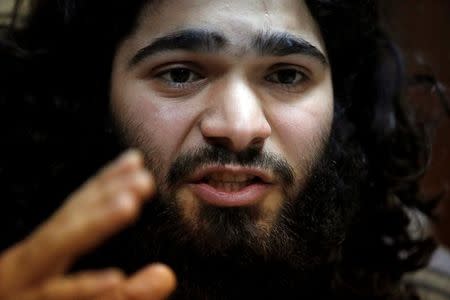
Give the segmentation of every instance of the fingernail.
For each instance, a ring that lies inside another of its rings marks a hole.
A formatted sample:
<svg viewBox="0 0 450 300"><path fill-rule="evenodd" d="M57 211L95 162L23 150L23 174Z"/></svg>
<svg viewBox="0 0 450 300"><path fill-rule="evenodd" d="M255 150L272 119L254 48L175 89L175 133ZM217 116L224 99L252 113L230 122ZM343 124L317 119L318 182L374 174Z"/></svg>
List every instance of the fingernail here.
<svg viewBox="0 0 450 300"><path fill-rule="evenodd" d="M134 162L134 161L138 162L142 159L142 155L140 151L136 149L129 149L120 155L117 160L117 163L121 164L123 163Z"/></svg>
<svg viewBox="0 0 450 300"><path fill-rule="evenodd" d="M142 170L135 174L135 183L138 188L142 194L146 194L147 193L151 190L153 179L152 175L146 170Z"/></svg>
<svg viewBox="0 0 450 300"><path fill-rule="evenodd" d="M121 210L126 209L126 210L130 209L130 207L134 206L134 198L135 198L131 193L124 191L123 192L119 192L119 194L115 196L115 200L117 208Z"/></svg>
<svg viewBox="0 0 450 300"><path fill-rule="evenodd" d="M127 286L127 290L128 294L133 296L137 298L142 297L146 295L152 295L157 299L161 298L165 298L175 289L176 285L176 281L175 276L171 270L167 266L160 264L156 264L151 266L130 280Z"/></svg>

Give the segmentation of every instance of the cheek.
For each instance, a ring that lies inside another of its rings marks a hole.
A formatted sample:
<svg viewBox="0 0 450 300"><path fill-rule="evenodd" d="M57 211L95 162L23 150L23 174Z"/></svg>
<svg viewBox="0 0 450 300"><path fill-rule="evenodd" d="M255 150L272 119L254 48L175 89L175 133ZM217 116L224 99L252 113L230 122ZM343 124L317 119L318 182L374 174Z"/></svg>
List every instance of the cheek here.
<svg viewBox="0 0 450 300"><path fill-rule="evenodd" d="M312 97L294 105L284 105L277 108L276 112L273 113L273 130L275 133L274 139L286 156L289 162L295 167L300 178L304 177L301 174L308 171L312 165L319 156L328 139L331 129L333 114L333 103L331 93L327 93L321 97Z"/></svg>
<svg viewBox="0 0 450 300"><path fill-rule="evenodd" d="M153 145L157 146L158 158L165 167L174 158L184 142L192 122L195 119L194 112L185 107L186 104L166 99L161 99L149 91L144 84L133 84L117 93L113 93L111 104L112 113L115 120L121 130L125 135L125 139L128 144L138 147L148 154L153 154L155 149L151 149Z"/></svg>

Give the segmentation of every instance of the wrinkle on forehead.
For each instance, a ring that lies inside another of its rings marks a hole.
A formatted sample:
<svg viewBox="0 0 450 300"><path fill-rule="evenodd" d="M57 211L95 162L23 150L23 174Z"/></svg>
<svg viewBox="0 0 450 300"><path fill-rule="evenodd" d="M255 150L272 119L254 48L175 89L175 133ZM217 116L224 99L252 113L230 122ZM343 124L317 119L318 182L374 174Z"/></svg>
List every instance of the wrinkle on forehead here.
<svg viewBox="0 0 450 300"><path fill-rule="evenodd" d="M254 1L232 0L158 0L154 1L148 1L139 18L138 24L147 36L158 36L163 35L168 31L177 31L187 28L198 28L209 29L223 32L228 36L235 37L231 41L234 46L239 45L240 49L233 47L233 55L241 55L249 49L241 42L246 41L249 33L271 30L280 31L288 31L303 37L323 52L326 52L319 28L311 15L305 2L301 0L272 0Z"/></svg>

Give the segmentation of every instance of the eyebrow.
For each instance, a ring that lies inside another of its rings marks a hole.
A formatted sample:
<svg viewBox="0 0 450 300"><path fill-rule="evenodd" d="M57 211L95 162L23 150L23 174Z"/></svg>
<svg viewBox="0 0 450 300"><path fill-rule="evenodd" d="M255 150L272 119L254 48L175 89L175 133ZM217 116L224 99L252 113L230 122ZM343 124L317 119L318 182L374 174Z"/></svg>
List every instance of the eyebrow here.
<svg viewBox="0 0 450 300"><path fill-rule="evenodd" d="M178 50L184 50L194 52L217 53L230 43L223 34L218 32L201 29L187 29L174 32L156 39L148 45L140 49L129 62L129 67L133 67L146 58L159 53ZM250 46L253 49L261 56L285 56L295 54L305 55L313 58L319 61L323 65L327 66L328 62L326 57L319 49L303 39L292 34L283 32L260 32L253 37Z"/></svg>
<svg viewBox="0 0 450 300"><path fill-rule="evenodd" d="M219 51L227 42L224 36L217 32L199 29L185 29L187 30L178 31L156 39L150 44L139 50L135 56L131 60L129 64L130 67L134 66L147 57L160 52L179 50L183 50L195 52L207 52L214 53Z"/></svg>
<svg viewBox="0 0 450 300"><path fill-rule="evenodd" d="M253 40L252 46L260 56L285 56L295 54L299 54L309 56L318 60L322 64L326 66L328 65L328 61L325 55L316 47L304 39L289 33L283 32L259 32Z"/></svg>

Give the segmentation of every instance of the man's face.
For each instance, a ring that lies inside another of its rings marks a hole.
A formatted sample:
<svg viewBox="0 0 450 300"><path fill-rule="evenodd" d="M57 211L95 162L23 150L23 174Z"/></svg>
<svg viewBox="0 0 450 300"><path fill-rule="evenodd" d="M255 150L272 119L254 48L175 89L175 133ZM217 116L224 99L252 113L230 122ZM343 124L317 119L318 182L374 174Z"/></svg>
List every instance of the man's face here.
<svg viewBox="0 0 450 300"><path fill-rule="evenodd" d="M138 147L146 154L149 169L154 171L160 199L178 214L187 231L210 236L250 230L254 238L263 242L268 238L281 217L283 209L298 200L312 170L321 157L330 133L333 115L333 94L330 71L320 31L303 1L287 0L244 1L240 0L167 0L149 4L140 16L135 30L118 47L113 66L111 93L111 108L114 120L127 145Z"/></svg>

